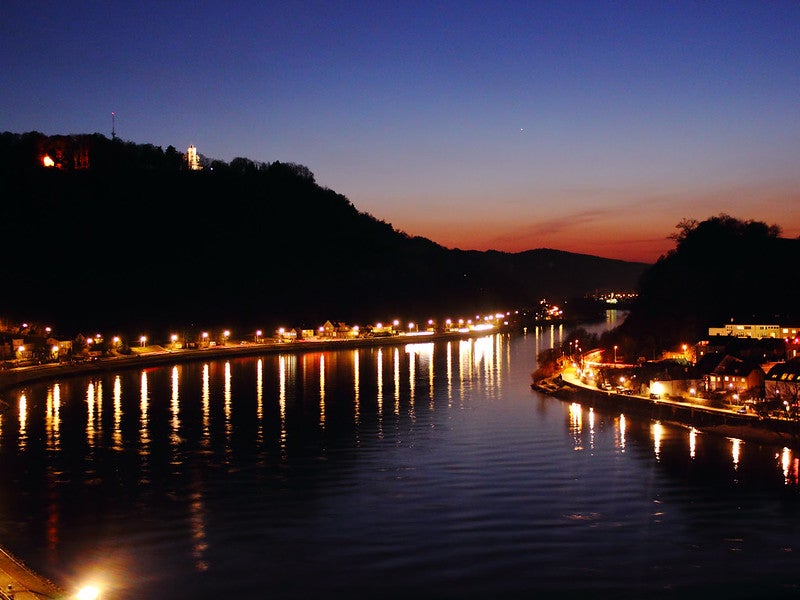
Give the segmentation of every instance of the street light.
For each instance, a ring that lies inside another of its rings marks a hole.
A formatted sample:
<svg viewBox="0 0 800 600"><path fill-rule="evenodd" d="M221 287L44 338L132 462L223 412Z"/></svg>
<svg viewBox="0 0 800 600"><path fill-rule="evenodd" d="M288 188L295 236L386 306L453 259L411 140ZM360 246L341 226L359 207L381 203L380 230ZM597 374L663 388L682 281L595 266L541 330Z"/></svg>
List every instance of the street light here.
<svg viewBox="0 0 800 600"><path fill-rule="evenodd" d="M94 600L100 597L100 591L98 587L89 585L84 587L79 590L76 597L80 600Z"/></svg>
<svg viewBox="0 0 800 600"><path fill-rule="evenodd" d="M614 350L614 362L616 365L617 359L617 350L618 346L616 345L615 344L613 348Z"/></svg>

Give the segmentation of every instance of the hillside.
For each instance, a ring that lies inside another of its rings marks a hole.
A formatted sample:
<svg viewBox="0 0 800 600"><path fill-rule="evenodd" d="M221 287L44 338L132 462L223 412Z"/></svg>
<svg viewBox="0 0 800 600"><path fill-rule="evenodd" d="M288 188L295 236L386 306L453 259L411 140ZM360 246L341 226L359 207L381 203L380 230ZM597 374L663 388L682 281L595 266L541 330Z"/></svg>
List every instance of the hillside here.
<svg viewBox="0 0 800 600"><path fill-rule="evenodd" d="M540 298L568 299L601 289L632 290L648 265L543 249L514 253L450 250L421 237L411 236L368 214L359 212L345 196L317 184L306 166L276 162L261 164L245 159L210 162L202 171L189 171L176 151L110 140L98 134L55 140L39 134L0 134L0 185L5 199L0 208L4 234L4 313L18 318L49 320L67 329L228 325L238 327L317 324L327 319L359 323L398 317L415 319L534 305ZM42 155L49 148L62 167L43 168Z"/></svg>
<svg viewBox="0 0 800 600"><path fill-rule="evenodd" d="M675 248L645 272L640 281L639 294L628 317L616 333L618 342L631 356L648 356L663 349L676 349L680 344L706 338L710 326L720 327L727 323L772 324L795 327L800 323L800 281L794 272L800 261L800 239L781 238L779 226L753 221L745 221L723 214L700 222L688 221L680 225Z"/></svg>

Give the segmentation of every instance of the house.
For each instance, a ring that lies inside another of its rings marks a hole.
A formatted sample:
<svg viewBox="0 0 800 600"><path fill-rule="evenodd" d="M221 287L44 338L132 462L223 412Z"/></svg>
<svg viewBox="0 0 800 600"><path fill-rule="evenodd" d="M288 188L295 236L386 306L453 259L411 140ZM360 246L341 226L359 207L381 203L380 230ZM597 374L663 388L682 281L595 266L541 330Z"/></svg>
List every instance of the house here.
<svg viewBox="0 0 800 600"><path fill-rule="evenodd" d="M318 328L317 337L328 339L345 339L357 336L357 329L354 329L342 322L336 322L335 324L328 320L323 325Z"/></svg>
<svg viewBox="0 0 800 600"><path fill-rule="evenodd" d="M797 404L800 399L800 356L781 363L777 363L770 368L765 377L764 386L766 399L770 400L779 399L787 402L790 404Z"/></svg>
<svg viewBox="0 0 800 600"><path fill-rule="evenodd" d="M641 385L648 389L644 392L661 397L674 397L695 396L698 390L702 388L703 378L698 373L695 367L680 359L669 359L643 364L639 370L639 376L641 380Z"/></svg>
<svg viewBox="0 0 800 600"><path fill-rule="evenodd" d="M704 377L707 391L731 393L743 397L762 397L764 384L765 374L761 367L752 361L738 358L727 354L713 370Z"/></svg>
<svg viewBox="0 0 800 600"><path fill-rule="evenodd" d="M722 327L710 327L708 331L709 336L727 336L753 338L759 339L764 338L784 338L783 332L784 328L777 324L739 324L729 323Z"/></svg>

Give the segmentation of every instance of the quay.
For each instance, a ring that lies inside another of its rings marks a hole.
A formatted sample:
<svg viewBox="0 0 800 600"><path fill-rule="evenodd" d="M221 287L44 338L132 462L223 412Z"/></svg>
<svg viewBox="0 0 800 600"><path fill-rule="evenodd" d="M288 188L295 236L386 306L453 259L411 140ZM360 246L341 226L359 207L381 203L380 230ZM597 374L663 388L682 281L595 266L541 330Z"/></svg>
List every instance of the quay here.
<svg viewBox="0 0 800 600"><path fill-rule="evenodd" d="M532 389L560 399L598 408L606 412L618 410L641 417L692 426L700 430L755 443L774 445L800 450L800 422L789 419L769 418L750 412L742 414L733 409L701 405L690 401L671 398L654 398L633 394L623 394L610 390L603 390L581 381L574 368L568 367L555 376L531 384Z"/></svg>
<svg viewBox="0 0 800 600"><path fill-rule="evenodd" d="M132 348L132 354L99 357L94 360L71 363L53 363L0 370L0 392L28 383L75 375L93 374L113 370L156 366L181 362L200 361L234 357L265 355L279 353L300 353L422 343L444 340L458 340L479 337L504 332L507 328L496 327L492 329L423 334L401 334L383 337L312 340L249 342L234 342L206 348L174 349L157 346L149 346L142 348ZM8 407L0 397L0 411Z"/></svg>

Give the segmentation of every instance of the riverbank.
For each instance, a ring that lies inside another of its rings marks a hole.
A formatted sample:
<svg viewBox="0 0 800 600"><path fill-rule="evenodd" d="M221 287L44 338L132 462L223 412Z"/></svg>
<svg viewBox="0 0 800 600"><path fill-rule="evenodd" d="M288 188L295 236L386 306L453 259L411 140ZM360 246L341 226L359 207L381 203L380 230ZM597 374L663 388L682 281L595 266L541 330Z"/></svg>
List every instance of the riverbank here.
<svg viewBox="0 0 800 600"><path fill-rule="evenodd" d="M604 410L620 410L646 418L690 426L702 431L765 445L776 445L800 450L800 423L787 419L764 418L752 413L741 414L733 409L704 406L687 401L668 399L654 399L640 395L624 394L599 389L584 383L578 378L573 369L569 368L553 377L532 383L531 388L562 400L575 402Z"/></svg>
<svg viewBox="0 0 800 600"><path fill-rule="evenodd" d="M24 384L49 380L54 378L105 372L111 370L149 367L182 362L212 360L222 358L263 355L279 353L299 353L425 343L444 340L455 340L468 339L503 332L499 327L494 329L422 334L400 334L386 337L300 340L281 342L232 342L222 345L191 349L150 346L131 348L131 354L107 356L80 362L47 364L7 369L0 372L0 393Z"/></svg>
<svg viewBox="0 0 800 600"><path fill-rule="evenodd" d="M64 600L73 596L47 579L31 570L5 549L0 546L0 599L5 600L56 600Z"/></svg>

